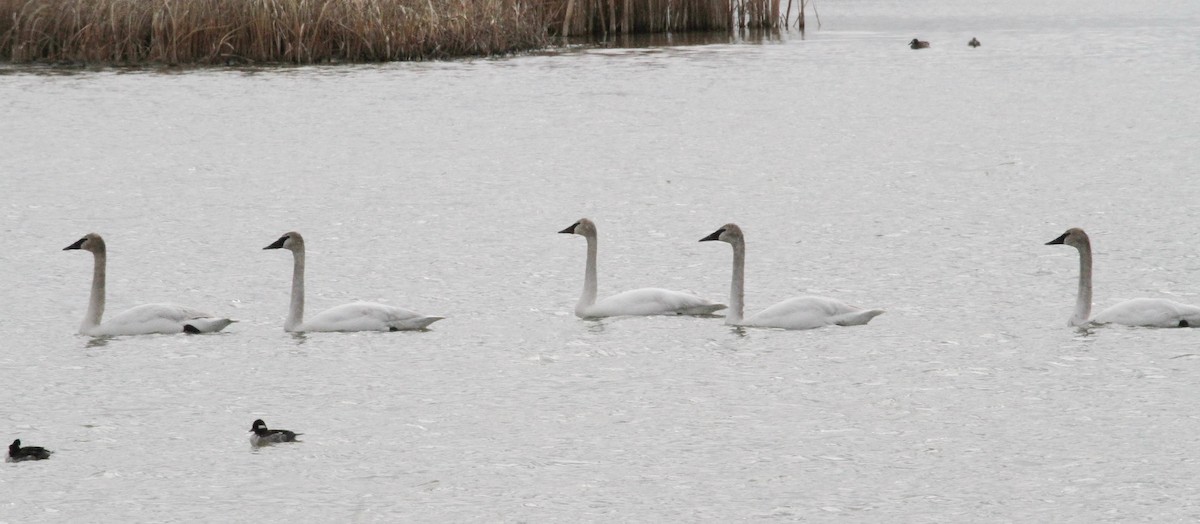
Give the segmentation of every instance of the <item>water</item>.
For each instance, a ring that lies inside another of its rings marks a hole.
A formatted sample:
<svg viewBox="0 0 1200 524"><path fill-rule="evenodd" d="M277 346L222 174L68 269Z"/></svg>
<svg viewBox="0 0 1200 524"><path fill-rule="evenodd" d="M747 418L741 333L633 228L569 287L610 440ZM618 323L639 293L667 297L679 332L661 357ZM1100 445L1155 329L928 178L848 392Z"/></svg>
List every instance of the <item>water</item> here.
<svg viewBox="0 0 1200 524"><path fill-rule="evenodd" d="M1192 2L858 2L818 3L825 29L772 42L591 50L461 62L254 70L53 72L8 68L0 74L1 239L0 302L3 437L56 450L51 461L5 465L0 474L0 522L295 519L302 521L1041 521L1068 522L1193 520L1200 514L1194 454L1199 365L1195 331L1106 328L1084 335L1065 327L1073 305L1077 262L1074 249L1041 245L1074 225L1088 229L1097 250L1096 305L1147 295L1200 304L1195 232L1200 101L1200 6ZM584 322L570 315L583 280L584 244L579 237L554 234L583 215L599 224L601 296L639 286L668 286L727 301L729 246L696 241L730 220L746 230L748 312L804 292L889 310L866 327L795 332L731 329L710 318L625 318ZM91 256L60 250L91 230L105 235L109 248L109 314L143 302L174 301L241 320L219 335L90 339L74 334L86 308ZM306 234L310 312L360 298L449 317L424 333L284 334L291 264L288 254L260 249L293 228ZM245 434L254 418L303 433L304 443L250 451ZM913 36L934 42L920 53L905 47Z"/></svg>

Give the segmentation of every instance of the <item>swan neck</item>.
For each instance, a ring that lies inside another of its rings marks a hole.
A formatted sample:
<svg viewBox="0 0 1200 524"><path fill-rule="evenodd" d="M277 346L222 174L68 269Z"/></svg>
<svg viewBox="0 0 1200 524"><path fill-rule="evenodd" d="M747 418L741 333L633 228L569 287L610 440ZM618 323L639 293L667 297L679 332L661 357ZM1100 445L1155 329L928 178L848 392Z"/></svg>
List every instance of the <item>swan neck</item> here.
<svg viewBox="0 0 1200 524"><path fill-rule="evenodd" d="M99 326L105 308L106 286L106 250L102 244L99 249L94 252L94 265L92 283L89 299L89 305L81 326L81 332Z"/></svg>
<svg viewBox="0 0 1200 524"><path fill-rule="evenodd" d="M303 250L298 250L293 253L294 257L294 265L289 313L284 325L285 331L296 331L303 322L304 304L304 292L305 254Z"/></svg>
<svg viewBox="0 0 1200 524"><path fill-rule="evenodd" d="M744 277L745 255L745 245L743 240L739 239L733 243L733 266L730 293L730 301L725 323L731 325L737 325L742 322L744 313Z"/></svg>
<svg viewBox="0 0 1200 524"><path fill-rule="evenodd" d="M1080 254L1080 270L1077 299L1075 310L1072 320L1072 325L1080 325L1085 323L1089 320L1092 301L1092 252L1089 243L1079 248Z"/></svg>
<svg viewBox="0 0 1200 524"><path fill-rule="evenodd" d="M585 275L583 290L580 298L576 306L576 311L577 315L581 315L584 309L594 304L597 296L597 246L598 240L595 234L591 235L584 235L587 242L587 251Z"/></svg>

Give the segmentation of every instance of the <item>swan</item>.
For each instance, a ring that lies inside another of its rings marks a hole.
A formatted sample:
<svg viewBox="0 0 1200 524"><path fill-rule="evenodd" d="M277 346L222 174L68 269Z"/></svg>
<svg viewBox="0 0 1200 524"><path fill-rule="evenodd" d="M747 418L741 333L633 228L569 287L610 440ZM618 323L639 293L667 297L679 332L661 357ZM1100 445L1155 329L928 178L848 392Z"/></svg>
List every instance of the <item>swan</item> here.
<svg viewBox="0 0 1200 524"><path fill-rule="evenodd" d="M90 233L63 250L89 250L94 256L94 269L88 309L79 331L82 334L92 336L111 336L149 334L195 333L207 333L219 331L234 322L227 318L219 318L188 307L165 303L139 305L125 311L101 323L105 305L106 265L106 245L100 234Z"/></svg>
<svg viewBox="0 0 1200 524"><path fill-rule="evenodd" d="M726 324L737 326L766 327L800 330L817 328L830 325L849 326L867 324L873 317L883 314L884 310L859 308L831 298L816 296L801 296L785 300L744 319L743 315L744 299L744 275L745 245L743 233L738 225L729 223L699 241L724 241L733 246L733 269L730 296L730 310L726 316Z"/></svg>
<svg viewBox="0 0 1200 524"><path fill-rule="evenodd" d="M1089 320L1092 298L1092 252L1088 235L1082 229L1072 228L1045 245L1068 245L1076 248L1080 255L1080 272L1076 305L1074 313L1067 325L1078 327L1107 324L1111 323L1130 326L1155 327L1200 327L1200 307L1193 306L1159 298L1140 298L1128 300L1112 306L1100 312Z"/></svg>
<svg viewBox="0 0 1200 524"><path fill-rule="evenodd" d="M725 308L724 304L715 303L697 296L680 292L657 288L643 288L628 291L597 301L597 278L596 274L597 252L597 230L595 224L587 218L583 218L558 233L565 234L575 234L583 236L587 242L587 253L584 288L581 296L575 308L575 315L581 318L596 318L627 315L647 316L652 315L700 315L709 314Z"/></svg>
<svg viewBox="0 0 1200 524"><path fill-rule="evenodd" d="M304 279L305 257L304 240L300 234L294 231L286 233L273 243L263 249L287 249L293 252L294 263L290 310L284 325L285 332L325 332L338 331L342 332L420 330L445 317L427 316L402 308L370 302L356 302L334 307L319 313L306 322L304 318Z"/></svg>

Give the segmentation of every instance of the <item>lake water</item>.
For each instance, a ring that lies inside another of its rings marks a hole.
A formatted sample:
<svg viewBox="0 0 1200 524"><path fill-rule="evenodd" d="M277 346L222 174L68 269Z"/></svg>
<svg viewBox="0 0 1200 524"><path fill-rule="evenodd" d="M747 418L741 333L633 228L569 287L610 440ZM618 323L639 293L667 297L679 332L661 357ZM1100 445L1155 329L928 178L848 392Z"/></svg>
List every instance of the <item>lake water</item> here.
<svg viewBox="0 0 1200 524"><path fill-rule="evenodd" d="M1078 265L1074 249L1042 245L1073 225L1089 230L1096 250L1096 306L1144 295L1200 304L1199 191L1194 172L1200 160L1200 4L1192 1L819 1L823 29L768 42L602 49L470 61L246 70L62 72L0 68L0 370L0 436L56 450L52 460L0 467L0 522L287 520L306 522L598 521L1161 522L1199 519L1200 331L1115 328L1082 333L1069 329ZM729 221L747 232L747 308L751 313L790 296L813 292L888 311L867 326L798 332L730 329L717 318L620 318L586 322L571 315L583 278L584 240L555 233L584 215L597 221L600 238L600 294L657 285L727 301L730 246L696 241ZM92 257L63 248L91 230L105 235L109 250L108 315L143 302L174 301L240 320L221 334L91 339L75 334L86 307ZM260 250L290 229L303 232L308 243L308 312L363 298L448 317L426 333L284 334L291 266L287 252ZM303 443L251 451L246 436L253 419L304 433ZM928 51L907 49L914 36L934 43Z"/></svg>

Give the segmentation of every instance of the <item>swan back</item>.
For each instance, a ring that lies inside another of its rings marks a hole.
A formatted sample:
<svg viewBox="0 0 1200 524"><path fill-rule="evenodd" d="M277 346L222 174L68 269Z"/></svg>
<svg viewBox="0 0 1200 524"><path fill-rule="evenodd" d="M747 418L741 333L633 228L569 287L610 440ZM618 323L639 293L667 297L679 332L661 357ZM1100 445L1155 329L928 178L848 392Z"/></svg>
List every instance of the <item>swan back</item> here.
<svg viewBox="0 0 1200 524"><path fill-rule="evenodd" d="M444 317L423 315L407 309L371 302L355 302L334 307L317 314L303 323L298 331L329 332L391 331L421 330Z"/></svg>
<svg viewBox="0 0 1200 524"><path fill-rule="evenodd" d="M832 325L844 326L863 325L885 311L877 309L867 310L853 306L832 298L816 296L802 296L785 300L756 313L744 321L742 325L799 330L812 329Z"/></svg>

